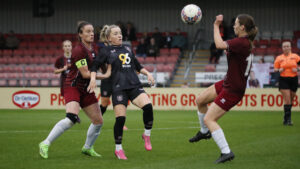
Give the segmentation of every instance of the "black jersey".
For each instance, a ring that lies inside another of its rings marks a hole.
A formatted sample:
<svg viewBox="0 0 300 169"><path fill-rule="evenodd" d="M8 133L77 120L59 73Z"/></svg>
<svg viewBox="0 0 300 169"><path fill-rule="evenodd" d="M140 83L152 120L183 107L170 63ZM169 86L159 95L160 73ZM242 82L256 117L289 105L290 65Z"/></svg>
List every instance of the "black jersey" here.
<svg viewBox="0 0 300 169"><path fill-rule="evenodd" d="M141 72L139 71L143 68L137 60L130 47L121 45L123 46L110 46L106 47L106 50L100 50L99 54L94 61L91 70L92 72L96 72L99 68L102 65L106 63L111 64L112 68L112 72L111 74L112 80L113 92L122 90L135 88L141 86L141 84L138 77L136 73L136 71Z"/></svg>
<svg viewBox="0 0 300 169"><path fill-rule="evenodd" d="M109 48L108 46L104 46L98 49L100 50L98 51L99 55L98 57L103 57L104 60L107 60L107 56L105 55L109 54ZM110 77L105 79L101 80L101 87L104 83L104 85L112 85L111 82L112 84L112 80L111 75ZM107 69L107 61L105 61L105 63L100 64L100 69L101 69L103 74L106 73Z"/></svg>

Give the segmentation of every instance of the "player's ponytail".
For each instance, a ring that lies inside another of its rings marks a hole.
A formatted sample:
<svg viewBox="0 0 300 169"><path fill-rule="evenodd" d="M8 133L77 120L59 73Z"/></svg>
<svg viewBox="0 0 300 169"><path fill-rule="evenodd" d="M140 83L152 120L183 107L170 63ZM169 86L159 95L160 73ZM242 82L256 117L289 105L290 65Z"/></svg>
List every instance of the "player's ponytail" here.
<svg viewBox="0 0 300 169"><path fill-rule="evenodd" d="M104 25L100 33L100 41L104 43L108 43L108 39L106 35L106 31L109 27L109 25Z"/></svg>
<svg viewBox="0 0 300 169"><path fill-rule="evenodd" d="M244 25L245 29L246 33L247 32L249 40L251 44L251 50L253 47L253 42L258 32L258 29L255 24L253 17L247 14L241 14L236 18L238 18L240 25Z"/></svg>
<svg viewBox="0 0 300 169"><path fill-rule="evenodd" d="M111 29L114 28L119 27L116 25L104 25L101 31L100 36L100 41L101 39L106 40L103 42L110 44L109 40L108 39L109 35L110 37Z"/></svg>

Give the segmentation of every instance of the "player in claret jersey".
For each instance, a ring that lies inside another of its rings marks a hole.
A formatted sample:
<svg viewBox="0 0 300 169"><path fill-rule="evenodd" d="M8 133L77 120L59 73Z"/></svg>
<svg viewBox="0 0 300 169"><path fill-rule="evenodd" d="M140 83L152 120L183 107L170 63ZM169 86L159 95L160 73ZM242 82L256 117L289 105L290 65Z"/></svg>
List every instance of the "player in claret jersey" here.
<svg viewBox="0 0 300 169"><path fill-rule="evenodd" d="M154 85L154 80L151 74L144 68L140 64L135 57L133 53L129 47L122 45L122 35L121 30L118 26L114 25L104 26L102 31L104 32L110 46L107 47L107 50L100 50L100 54L96 58L93 64L91 71L91 80L89 88L92 92L96 86L96 73L100 66L105 63L108 63L108 68L107 72L111 72L112 84L113 91L112 96L113 107L115 112L116 119L114 127L114 134L116 147L115 154L118 159L126 160L127 158L123 150L122 145L123 127L125 122L126 116L126 111L127 105L129 100L135 105L143 110L143 118L145 130L142 136L145 142L145 149L148 151L152 150L152 148L150 140L150 136L153 123L153 108L150 100L148 96L142 87L136 72L139 72L148 76L148 81Z"/></svg>
<svg viewBox="0 0 300 169"><path fill-rule="evenodd" d="M202 139L208 139L212 137L222 152L220 158L215 161L215 163L221 163L234 159L234 154L230 149L220 126L218 125L217 120L233 107L243 98L246 88L246 83L250 72L253 54L251 54L252 44L258 30L252 17L246 14L242 14L237 16L234 27L234 31L237 37L231 40L223 41L220 35L219 26L223 20L223 15L217 15L214 24L214 40L217 48L220 49L227 50L228 70L224 80L219 81L202 92L197 98L198 113L201 129L194 137L189 140L191 142L196 142ZM207 104L213 102L208 108Z"/></svg>
<svg viewBox="0 0 300 169"><path fill-rule="evenodd" d="M96 51L92 44L94 39L94 29L91 23L85 22L81 22L78 26L78 32L80 43L76 46L72 52L71 63L71 67L68 69L70 70L65 81L64 88L64 96L66 104L66 117L58 122L53 128L46 139L39 144L40 152L41 157L48 158L48 149L52 142L56 139L68 129L72 127L76 123L80 122L78 115L81 107L86 114L90 119L92 123L91 123L87 132L87 137L84 145L82 148L82 153L87 155L96 157L100 157L101 155L94 151L93 145L97 138L100 133L101 128L103 123L103 120L99 106L94 92L91 93L87 92L87 87L89 83L90 79L90 73L89 69L92 63L93 59L96 55L95 51ZM109 74L103 75L99 74L96 78L101 79L109 77Z"/></svg>
<svg viewBox="0 0 300 169"><path fill-rule="evenodd" d="M64 42L63 40L62 46L64 53L65 54L61 56L56 59L55 64L55 68L54 73L57 74L61 73L60 80L61 96L64 96L64 83L66 79L67 75L69 71L68 69L71 65L71 57L72 51L71 53L72 47L72 42L69 40L65 40Z"/></svg>

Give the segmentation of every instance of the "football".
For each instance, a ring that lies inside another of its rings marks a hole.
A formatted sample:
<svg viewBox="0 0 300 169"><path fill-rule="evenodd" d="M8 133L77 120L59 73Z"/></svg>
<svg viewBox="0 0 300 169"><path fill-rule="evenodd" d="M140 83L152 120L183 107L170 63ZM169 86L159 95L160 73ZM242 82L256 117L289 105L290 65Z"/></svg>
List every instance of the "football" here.
<svg viewBox="0 0 300 169"><path fill-rule="evenodd" d="M184 23L189 24L195 24L199 22L202 18L202 12L199 6L198 6L194 4L189 4L187 5L182 9L181 14L181 18Z"/></svg>

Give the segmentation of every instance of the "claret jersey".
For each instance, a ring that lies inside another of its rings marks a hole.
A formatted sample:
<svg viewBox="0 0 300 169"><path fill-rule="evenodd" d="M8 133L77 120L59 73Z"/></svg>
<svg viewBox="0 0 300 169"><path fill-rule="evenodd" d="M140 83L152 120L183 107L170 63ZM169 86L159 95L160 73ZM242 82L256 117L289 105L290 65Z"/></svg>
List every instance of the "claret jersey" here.
<svg viewBox="0 0 300 169"><path fill-rule="evenodd" d="M93 49L92 51L88 49L81 43L75 47L72 51L71 63L71 67L68 69L70 70L67 76L65 83L65 87L70 87L68 86L76 87L79 89L85 89L89 84L90 79L84 79L78 69L79 68L83 66L88 66L89 70L91 66L93 61L97 53Z"/></svg>

